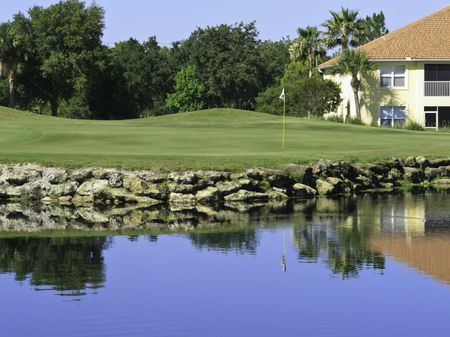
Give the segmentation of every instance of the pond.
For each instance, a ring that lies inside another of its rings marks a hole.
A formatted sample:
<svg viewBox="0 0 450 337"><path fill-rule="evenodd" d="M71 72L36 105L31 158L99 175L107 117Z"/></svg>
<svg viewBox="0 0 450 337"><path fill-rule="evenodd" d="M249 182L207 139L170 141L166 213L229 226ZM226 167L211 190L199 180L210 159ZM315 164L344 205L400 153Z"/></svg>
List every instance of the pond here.
<svg viewBox="0 0 450 337"><path fill-rule="evenodd" d="M48 209L40 209L43 216L40 223L36 217L38 210L16 205L0 205L0 215L3 231L0 235L0 321L3 336L309 336L448 336L450 332L450 194L421 192L368 195L353 198L325 199L237 211L217 210L208 217L201 212L185 214L186 223L166 210L165 218L178 220L148 228L142 225L142 217L134 228L129 224L116 233L106 225L100 226L84 222L85 230L66 222L70 229L48 231L46 221L63 222L62 218L51 217ZM23 233L25 220L31 223L27 233ZM14 231L14 223L21 232ZM36 231L41 226L46 231Z"/></svg>

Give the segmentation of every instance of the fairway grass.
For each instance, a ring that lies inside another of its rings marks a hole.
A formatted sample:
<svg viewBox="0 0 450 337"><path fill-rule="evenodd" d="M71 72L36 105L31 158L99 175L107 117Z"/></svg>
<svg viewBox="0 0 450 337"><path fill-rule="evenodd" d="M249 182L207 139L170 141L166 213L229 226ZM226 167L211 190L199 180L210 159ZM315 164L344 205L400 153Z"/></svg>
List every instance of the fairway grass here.
<svg viewBox="0 0 450 337"><path fill-rule="evenodd" d="M450 133L421 132L393 129L375 128L293 117L287 117L286 150L281 150L281 120L279 116L247 111L228 109L214 109L141 119L117 121L96 121L74 120L32 114L0 107L0 162L30 162L48 165L71 167L114 167L140 169L176 170L181 169L222 169L234 171L252 167L276 168L289 163L307 163L318 159L343 160L367 162L394 157L406 157L412 155L422 155L430 157L450 157Z"/></svg>

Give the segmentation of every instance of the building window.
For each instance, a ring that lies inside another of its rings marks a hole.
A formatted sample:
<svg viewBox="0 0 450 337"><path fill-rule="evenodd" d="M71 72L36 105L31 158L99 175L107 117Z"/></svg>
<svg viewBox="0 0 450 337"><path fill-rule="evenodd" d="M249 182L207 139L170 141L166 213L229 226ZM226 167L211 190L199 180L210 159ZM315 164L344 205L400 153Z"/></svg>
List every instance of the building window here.
<svg viewBox="0 0 450 337"><path fill-rule="evenodd" d="M380 125L383 127L389 127L402 126L405 124L406 118L406 111L405 107L401 106L382 106L384 107L380 107Z"/></svg>
<svg viewBox="0 0 450 337"><path fill-rule="evenodd" d="M381 77L380 82L380 87L395 88L406 88L406 66L396 65L398 66L382 66L380 70Z"/></svg>
<svg viewBox="0 0 450 337"><path fill-rule="evenodd" d="M435 107L429 106L424 108L425 114L425 127L428 128L436 128L437 130L438 124L438 107Z"/></svg>

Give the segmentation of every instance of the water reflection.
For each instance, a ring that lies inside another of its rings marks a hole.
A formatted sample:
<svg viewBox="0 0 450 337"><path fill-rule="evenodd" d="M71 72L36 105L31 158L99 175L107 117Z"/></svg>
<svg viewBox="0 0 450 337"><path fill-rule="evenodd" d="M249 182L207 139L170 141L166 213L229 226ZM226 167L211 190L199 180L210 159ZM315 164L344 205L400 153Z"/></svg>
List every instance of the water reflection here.
<svg viewBox="0 0 450 337"><path fill-rule="evenodd" d="M83 238L16 238L0 240L0 273L14 273L16 281L22 281L29 280L30 284L37 290L51 289L63 296L76 296L85 295L87 290L94 290L102 286L105 280L103 252L108 246L108 239L104 237L87 237Z"/></svg>
<svg viewBox="0 0 450 337"><path fill-rule="evenodd" d="M447 257L450 253L450 215L448 194L443 192L421 194L407 193L368 195L349 198L321 199L292 203L253 207L242 210L201 208L174 212L166 209L148 209L80 210L67 208L59 209L54 206L40 206L36 208L27 208L22 205L0 205L0 226L5 234L13 237L0 239L0 273L14 274L16 281L28 281L36 290L51 289L62 295L78 296L93 292L105 284L105 270L104 251L112 245L114 232L127 235L130 241L136 241L140 235L145 235L158 247L158 236L168 232L179 233L197 249L203 252L211 251L220 253L235 252L252 255L257 255L261 244L260 236L262 232L282 230L291 241L287 240L287 245L294 244L298 259L288 263L319 263L326 267L332 275L338 275L344 279L356 277L366 269L384 270L386 266L386 256L390 256L445 283L450 283L450 265ZM40 229L51 230L56 228L67 231L73 229L104 231L108 236L94 236L78 237L80 232L72 237L64 237L61 232L49 234L45 237L33 237ZM287 271L286 249L281 242L272 242L278 252L282 270ZM18 237L10 233L21 230L36 233Z"/></svg>

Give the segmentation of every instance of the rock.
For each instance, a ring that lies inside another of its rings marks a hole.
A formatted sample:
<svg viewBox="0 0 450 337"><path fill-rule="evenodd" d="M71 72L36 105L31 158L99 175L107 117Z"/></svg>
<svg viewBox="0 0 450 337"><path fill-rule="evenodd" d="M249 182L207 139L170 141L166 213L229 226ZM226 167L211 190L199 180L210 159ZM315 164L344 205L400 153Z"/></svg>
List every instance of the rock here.
<svg viewBox="0 0 450 337"><path fill-rule="evenodd" d="M450 179L448 178L444 178L440 179L437 179L433 181L433 186L440 188L450 188Z"/></svg>
<svg viewBox="0 0 450 337"><path fill-rule="evenodd" d="M45 173L43 178L49 182L51 184L61 184L67 181L68 179L68 174L66 170L52 168L48 169L47 169Z"/></svg>
<svg viewBox="0 0 450 337"><path fill-rule="evenodd" d="M155 199L162 200L167 200L168 190L163 192L163 188L160 188L160 186L155 184L147 182L142 179L135 177L126 177L123 181L123 187L132 193L141 196L147 196Z"/></svg>
<svg viewBox="0 0 450 337"><path fill-rule="evenodd" d="M108 223L109 221L108 217L103 213L99 211L92 208L84 208L82 207L77 209L78 214L85 220L90 223Z"/></svg>
<svg viewBox="0 0 450 337"><path fill-rule="evenodd" d="M256 169L249 169L245 171L245 173L248 178L260 181L264 179L268 176L267 171L263 169L258 168Z"/></svg>
<svg viewBox="0 0 450 337"><path fill-rule="evenodd" d="M76 194L80 196L89 196L96 197L106 189L108 185L108 180L100 180L95 179L84 182L79 188L78 187Z"/></svg>
<svg viewBox="0 0 450 337"><path fill-rule="evenodd" d="M240 180L235 180L229 181L219 182L216 186L220 193L225 194L231 194L236 192L240 190L240 189L244 189L250 186L252 182L248 179L238 179Z"/></svg>
<svg viewBox="0 0 450 337"><path fill-rule="evenodd" d="M417 165L415 158L416 157L411 156L407 158L406 158L404 163L405 167L411 167L415 168Z"/></svg>
<svg viewBox="0 0 450 337"><path fill-rule="evenodd" d="M196 191L197 187L193 185L189 184L185 184L169 183L169 192L178 193L190 194L194 194Z"/></svg>
<svg viewBox="0 0 450 337"><path fill-rule="evenodd" d="M392 168L389 172L387 177L389 181L394 181L394 182L402 179L403 177L403 173L399 170L396 168Z"/></svg>
<svg viewBox="0 0 450 337"><path fill-rule="evenodd" d="M27 183L40 178L42 173L37 170L34 169L20 168L17 167L9 171L3 172L3 174L4 180L13 186L21 186Z"/></svg>
<svg viewBox="0 0 450 337"><path fill-rule="evenodd" d="M101 203L109 201L116 203L114 204L133 203L144 204L150 206L158 204L162 202L148 197L137 196L134 194L123 188L107 188L102 191L94 199Z"/></svg>
<svg viewBox="0 0 450 337"><path fill-rule="evenodd" d="M138 172L137 173L137 177L144 180L144 181L155 184L161 183L167 180L167 176L155 172L149 171L140 171Z"/></svg>
<svg viewBox="0 0 450 337"><path fill-rule="evenodd" d="M115 188L119 188L123 186L123 174L119 173L113 173L109 178L108 182L111 187Z"/></svg>
<svg viewBox="0 0 450 337"><path fill-rule="evenodd" d="M362 191L371 189L376 188L377 184L374 183L374 175L372 175L372 178L366 177L368 176L359 175L355 180L356 185L354 189L356 191Z"/></svg>
<svg viewBox="0 0 450 337"><path fill-rule="evenodd" d="M196 175L201 181L204 186L212 186L219 182L227 180L230 178L230 173L226 172L212 171L199 171L195 173Z"/></svg>
<svg viewBox="0 0 450 337"><path fill-rule="evenodd" d="M187 172L181 173L173 172L168 175L168 179L175 182L175 183L182 184L187 184L191 185L197 183L198 179L194 172L188 171Z"/></svg>
<svg viewBox="0 0 450 337"><path fill-rule="evenodd" d="M71 205L72 203L72 197L70 196L63 196L58 199L59 204L64 205Z"/></svg>
<svg viewBox="0 0 450 337"><path fill-rule="evenodd" d="M317 190L320 195L330 195L342 193L345 191L344 184L342 180L338 178L330 177L329 176L326 180L318 179L316 185L317 183Z"/></svg>
<svg viewBox="0 0 450 337"><path fill-rule="evenodd" d="M431 181L432 181L440 177L445 177L449 175L450 171L448 167L439 167L435 168L431 167L429 167L425 169L424 174L426 180Z"/></svg>
<svg viewBox="0 0 450 337"><path fill-rule="evenodd" d="M171 209L175 211L186 209L194 209L196 205L197 201L196 197L195 196L191 194L171 193L170 194L169 201L171 205Z"/></svg>
<svg viewBox="0 0 450 337"><path fill-rule="evenodd" d="M293 192L294 196L299 197L314 197L317 193L317 191L311 187L300 183L298 183L293 185Z"/></svg>
<svg viewBox="0 0 450 337"><path fill-rule="evenodd" d="M244 190L240 190L237 192L232 194L225 197L225 201L232 202L254 202L263 201L265 202L269 200L269 197L267 193L263 193L255 192Z"/></svg>
<svg viewBox="0 0 450 337"><path fill-rule="evenodd" d="M82 183L89 180L93 177L93 170L91 169L77 169L79 170L74 170L70 175L70 179L79 183Z"/></svg>
<svg viewBox="0 0 450 337"><path fill-rule="evenodd" d="M312 170L314 175L318 177L333 177L342 179L345 178L350 180L354 180L358 174L357 170L351 163L345 162L333 162L325 160L320 160L312 165Z"/></svg>
<svg viewBox="0 0 450 337"><path fill-rule="evenodd" d="M448 159L434 159L429 161L429 167L434 168L436 168L446 166L450 166L450 158L446 158Z"/></svg>
<svg viewBox="0 0 450 337"><path fill-rule="evenodd" d="M380 184L383 189L390 190L391 190L396 186L392 183L380 183Z"/></svg>
<svg viewBox="0 0 450 337"><path fill-rule="evenodd" d="M407 167L405 167L404 170L405 170L404 177L405 180L413 184L418 184L423 182L424 180L424 175L423 171L417 168Z"/></svg>
<svg viewBox="0 0 450 337"><path fill-rule="evenodd" d="M74 182L67 182L67 183L56 185L52 185L50 191L50 193L52 196L57 198L65 196L73 196L77 191L78 187L78 183Z"/></svg>
<svg viewBox="0 0 450 337"><path fill-rule="evenodd" d="M422 156L419 156L415 158L415 161L418 166L419 167L423 169L429 167L430 163L426 158Z"/></svg>
<svg viewBox="0 0 450 337"><path fill-rule="evenodd" d="M362 166L363 168L367 168L368 170L376 175L387 175L389 171L389 167L379 164L370 164L366 166ZM363 174L367 176L367 173L365 173Z"/></svg>
<svg viewBox="0 0 450 337"><path fill-rule="evenodd" d="M283 201L289 199L288 195L286 190L275 187L274 187L267 191L267 194L269 198L269 200L274 201Z"/></svg>
<svg viewBox="0 0 450 337"><path fill-rule="evenodd" d="M197 192L196 196L197 201L209 203L216 202L220 201L220 197L221 197L220 193L218 189L214 187L209 187L205 189Z"/></svg>
<svg viewBox="0 0 450 337"><path fill-rule="evenodd" d="M282 189L290 189L294 182L292 178L289 176L279 173L273 173L266 178L266 181L268 181L271 187Z"/></svg>
<svg viewBox="0 0 450 337"><path fill-rule="evenodd" d="M45 197L40 200L40 201L45 204L49 204L52 203L53 199L49 197Z"/></svg>

